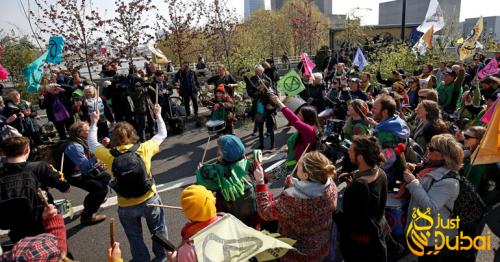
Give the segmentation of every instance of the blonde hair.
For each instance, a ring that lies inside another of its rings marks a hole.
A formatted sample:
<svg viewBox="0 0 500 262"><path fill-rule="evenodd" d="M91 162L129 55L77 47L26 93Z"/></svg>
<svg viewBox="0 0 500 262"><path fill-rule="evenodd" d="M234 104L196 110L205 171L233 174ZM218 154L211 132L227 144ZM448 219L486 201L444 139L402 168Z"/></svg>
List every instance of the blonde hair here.
<svg viewBox="0 0 500 262"><path fill-rule="evenodd" d="M461 146L455 139L451 134L439 134L441 135L436 135L432 137L430 144L437 151L441 153L445 162L447 168L454 171L458 171L462 168L463 164L464 152Z"/></svg>
<svg viewBox="0 0 500 262"><path fill-rule="evenodd" d="M95 96L96 92L95 87L91 85L86 85L88 86L85 86L83 90L85 91L87 90L91 91L93 97Z"/></svg>
<svg viewBox="0 0 500 262"><path fill-rule="evenodd" d="M302 159L302 167L304 171L308 174L310 179L317 181L323 184L326 184L329 178L334 179L336 175L336 171L335 166L331 163L329 159L321 153L317 151L313 151L305 154Z"/></svg>
<svg viewBox="0 0 500 262"><path fill-rule="evenodd" d="M110 143L110 147L115 147L123 145L134 144L139 140L139 136L138 138L135 128L132 125L127 122L122 121L117 123L116 124L112 133L112 137Z"/></svg>

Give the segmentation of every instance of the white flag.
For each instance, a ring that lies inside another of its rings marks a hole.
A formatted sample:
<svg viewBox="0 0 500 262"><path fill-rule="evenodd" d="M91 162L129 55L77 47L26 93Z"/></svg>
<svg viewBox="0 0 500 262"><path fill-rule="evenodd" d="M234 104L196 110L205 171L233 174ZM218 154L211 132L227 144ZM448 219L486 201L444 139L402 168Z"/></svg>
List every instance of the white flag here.
<svg viewBox="0 0 500 262"><path fill-rule="evenodd" d="M365 57L362 52L362 50L358 47L355 54L352 64L355 65L357 65L360 72L368 65L368 63Z"/></svg>
<svg viewBox="0 0 500 262"><path fill-rule="evenodd" d="M426 53L427 49L432 49L432 42L434 30L433 32L433 26L431 26L418 41L413 47L412 49L413 53L418 53L423 56Z"/></svg>
<svg viewBox="0 0 500 262"><path fill-rule="evenodd" d="M226 214L221 218L209 226L201 230L192 237L191 237L197 258L197 261L204 262L217 262L222 261L226 262L235 261L245 261L258 254L270 249L279 249L281 248L290 249L294 248L288 244L247 226L230 214Z"/></svg>
<svg viewBox="0 0 500 262"><path fill-rule="evenodd" d="M436 32L442 29L445 25L443 12L439 4L438 0L431 0L424 20L421 25L417 28L417 30L424 33L428 31L428 30L432 25L434 28L433 32Z"/></svg>
<svg viewBox="0 0 500 262"><path fill-rule="evenodd" d="M156 48L155 46L155 42L152 40L147 43L147 48L156 56L159 61L156 62L159 64L167 63L167 58L161 50Z"/></svg>

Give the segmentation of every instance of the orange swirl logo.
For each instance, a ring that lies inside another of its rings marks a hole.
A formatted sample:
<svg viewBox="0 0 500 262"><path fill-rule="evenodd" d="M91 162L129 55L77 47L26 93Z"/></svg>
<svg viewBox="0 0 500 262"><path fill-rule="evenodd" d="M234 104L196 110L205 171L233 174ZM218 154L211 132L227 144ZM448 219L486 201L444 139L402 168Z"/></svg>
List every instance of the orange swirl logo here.
<svg viewBox="0 0 500 262"><path fill-rule="evenodd" d="M429 230L433 227L434 223L433 219L430 215L430 207L425 212L421 212L419 209L415 208L412 215L412 220L409 224L406 234L406 241L409 248L412 253L417 256L423 256L425 247L428 246L429 240L431 236ZM435 254L439 253L439 251L431 251L427 254ZM418 223L421 219L426 221L423 223ZM418 224L427 224L423 226L419 226Z"/></svg>

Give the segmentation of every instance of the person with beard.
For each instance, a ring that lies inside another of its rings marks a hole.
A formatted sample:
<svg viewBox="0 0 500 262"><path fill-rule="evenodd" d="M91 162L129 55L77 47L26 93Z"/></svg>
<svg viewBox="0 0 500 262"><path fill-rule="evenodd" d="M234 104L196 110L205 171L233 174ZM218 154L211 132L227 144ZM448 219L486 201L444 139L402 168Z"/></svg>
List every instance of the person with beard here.
<svg viewBox="0 0 500 262"><path fill-rule="evenodd" d="M380 95L375 101L372 108L373 119L379 122L374 128L373 134L376 136L383 150L386 161L383 168L388 174L389 180L391 187L396 181L396 180L401 174L403 170L399 170L395 164L399 157L394 150L399 143L405 143L407 138L410 136L410 131L405 121L399 117L396 111L396 102L390 95ZM398 170L392 170L393 166Z"/></svg>
<svg viewBox="0 0 500 262"><path fill-rule="evenodd" d="M344 192L342 205L343 211L334 214L334 219L338 226L339 230L339 241L342 254L346 262L357 261L379 261L383 262L387 261L387 251L385 238L381 226L383 224L385 207L387 198L387 177L384 171L379 166L383 160L382 150L376 138L369 136L357 136L353 140L348 152L350 161L358 167L358 170L351 174L345 176L348 184Z"/></svg>
<svg viewBox="0 0 500 262"><path fill-rule="evenodd" d="M433 221L449 221L452 217L452 211L460 190L459 179L447 178L444 176L459 176L458 172L461 168L463 164L464 152L461 146L451 134L441 134L433 137L427 149L426 160L423 167L417 169L414 164L407 163L406 168L403 174L406 185L405 187L411 195L408 210L408 217L405 231L406 233L411 222L419 226L426 226L427 221L423 219L414 221L411 214L413 210L418 209L423 212L430 208L429 216L431 216ZM453 260L449 257L443 258L444 255L455 255L448 252L442 252L438 254L425 255L418 258L419 261L458 261ZM457 228L451 229L431 227L428 231L431 236L435 236L436 231L438 231L451 240L456 236L458 232ZM429 237L427 242L424 247L424 250L434 250L435 245L445 245L442 242L444 238Z"/></svg>
<svg viewBox="0 0 500 262"><path fill-rule="evenodd" d="M96 224L103 221L107 216L97 213L101 205L105 200L108 190L108 184L111 178L108 173L102 172L102 168L90 151L87 142L89 131L89 124L86 122L76 122L70 127L69 138L64 145L64 163L63 172L67 180L71 185L82 189L88 192L83 203L84 209L80 218L81 224L84 226Z"/></svg>
<svg viewBox="0 0 500 262"><path fill-rule="evenodd" d="M489 164L473 165L471 155L479 145L486 132L486 128L481 126L472 126L463 133L458 131L456 135L457 140L463 142L465 147L464 167L461 171L461 174L465 176L475 187L478 193L485 203L488 208L500 202L500 176L497 176L500 172L498 164Z"/></svg>

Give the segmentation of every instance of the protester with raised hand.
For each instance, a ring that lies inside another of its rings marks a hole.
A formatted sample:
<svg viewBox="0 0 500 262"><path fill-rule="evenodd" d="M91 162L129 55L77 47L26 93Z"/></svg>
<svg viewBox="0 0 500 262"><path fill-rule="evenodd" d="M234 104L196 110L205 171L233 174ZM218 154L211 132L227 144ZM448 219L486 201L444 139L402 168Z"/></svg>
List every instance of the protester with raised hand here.
<svg viewBox="0 0 500 262"><path fill-rule="evenodd" d="M314 108L306 106L302 106L294 112L284 105L277 95L271 95L271 99L273 100L274 104L278 106L287 120L297 131L288 138L287 143L288 148L287 149L288 153L287 160L287 167L292 169L308 146L310 150L314 150L318 141L321 137L321 131L316 110Z"/></svg>
<svg viewBox="0 0 500 262"><path fill-rule="evenodd" d="M387 255L385 237L383 233L383 219L387 196L387 178L385 173L379 166L383 160L382 150L376 138L369 136L357 136L353 140L348 152L350 161L355 164L359 169L352 174L346 175L348 184L343 196L342 212L335 213L334 217L339 229L339 241L342 254L346 262L355 261L387 261Z"/></svg>
<svg viewBox="0 0 500 262"><path fill-rule="evenodd" d="M438 84L437 89L436 89L439 95L439 104L443 111L449 114L453 114L453 113L460 103L460 98L462 94L463 90L463 83L465 74L465 70L462 62L461 61L458 67L458 74L456 71L449 69L444 76L443 82Z"/></svg>
<svg viewBox="0 0 500 262"><path fill-rule="evenodd" d="M149 140L137 145L139 139L133 127L128 122L120 122L115 125L110 142L110 148L106 148L97 141L97 123L99 119L99 112L92 112L91 117L91 124L88 139L90 151L95 154L96 159L101 160L108 169L112 171L114 179L110 185L118 193L118 215L130 245L133 259L137 261L150 261L150 256L144 241L142 230L141 218L144 216L151 234L158 233L168 238L163 209L159 207L148 207L148 204L162 204L152 177L151 162L152 157L160 151L159 147L167 136L166 126L161 116L161 109L160 105L155 105L154 112L159 133ZM163 261L167 256L162 246L157 243L153 242L153 251L156 260Z"/></svg>
<svg viewBox="0 0 500 262"><path fill-rule="evenodd" d="M332 226L332 212L336 210L337 200L337 190L333 180L336 174L334 165L321 153L314 151L305 154L297 163L297 173L298 179L288 176L286 182L288 187L277 199L273 199L272 193L268 191L264 179L264 172L262 166L258 166L254 172L254 177L256 181L257 202L258 212L266 221L278 220L278 231L282 236L291 238L298 241L293 245L297 250L291 250L279 261L324 261L329 252Z"/></svg>

